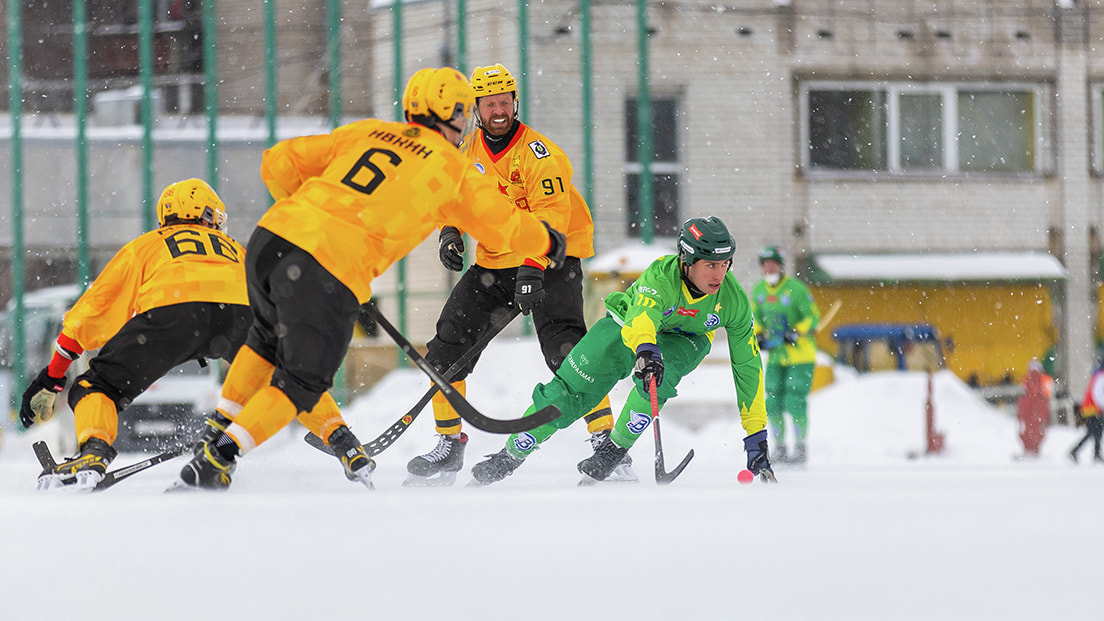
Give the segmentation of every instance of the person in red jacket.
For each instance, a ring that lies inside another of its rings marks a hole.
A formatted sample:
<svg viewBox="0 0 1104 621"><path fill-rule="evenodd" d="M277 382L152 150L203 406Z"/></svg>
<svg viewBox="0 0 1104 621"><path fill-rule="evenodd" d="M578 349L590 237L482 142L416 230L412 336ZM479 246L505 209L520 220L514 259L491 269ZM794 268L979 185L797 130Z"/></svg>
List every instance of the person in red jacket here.
<svg viewBox="0 0 1104 621"><path fill-rule="evenodd" d="M1047 375L1038 361L1032 360L1029 364L1029 370L1023 381L1025 391L1017 403L1017 417L1020 424L1020 436L1026 456L1038 456L1042 442L1045 437L1050 418L1050 400L1053 395L1053 379Z"/></svg>

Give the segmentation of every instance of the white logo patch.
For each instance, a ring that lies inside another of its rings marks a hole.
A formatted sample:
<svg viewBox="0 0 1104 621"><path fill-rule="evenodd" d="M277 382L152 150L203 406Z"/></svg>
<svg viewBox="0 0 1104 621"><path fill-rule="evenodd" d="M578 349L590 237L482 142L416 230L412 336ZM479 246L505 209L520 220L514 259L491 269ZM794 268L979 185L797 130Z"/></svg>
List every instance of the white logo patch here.
<svg viewBox="0 0 1104 621"><path fill-rule="evenodd" d="M528 144L528 145L538 159L549 157L551 154L545 145L540 140L536 140Z"/></svg>

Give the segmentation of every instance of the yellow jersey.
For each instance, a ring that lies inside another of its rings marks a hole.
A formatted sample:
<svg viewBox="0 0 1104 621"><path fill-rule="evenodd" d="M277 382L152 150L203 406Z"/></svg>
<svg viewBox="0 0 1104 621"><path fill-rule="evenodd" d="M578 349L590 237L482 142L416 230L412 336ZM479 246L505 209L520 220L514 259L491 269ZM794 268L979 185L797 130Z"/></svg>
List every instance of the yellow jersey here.
<svg viewBox="0 0 1104 621"><path fill-rule="evenodd" d="M308 252L327 270L352 290L362 304L371 298L371 281L422 242L436 227L452 224L468 231L477 239L491 246L541 258L549 250L549 236L538 218L503 201L492 178L481 173L458 149L437 132L416 124L367 119L339 127L329 134L286 139L264 152L260 175L276 201L257 224Z"/></svg>
<svg viewBox="0 0 1104 621"><path fill-rule="evenodd" d="M583 197L572 183L573 169L570 160L560 147L528 126L519 122L519 127L507 148L495 155L487 146L482 129L477 130L465 138L461 148L480 170L494 176L498 190L516 209L529 212L565 234L567 241L567 256L586 258L594 255L593 237L594 229L591 213ZM477 247L476 263L490 269L516 267L528 262L544 268L548 265L547 259L537 253L520 253L503 246L481 240Z"/></svg>
<svg viewBox="0 0 1104 621"><path fill-rule="evenodd" d="M76 341L86 350L99 348L118 332L131 317L154 308L189 302L204 302L248 305L244 264L245 248L222 231L196 224L178 224L163 227L139 236L119 250L92 284L64 316L62 334Z"/></svg>

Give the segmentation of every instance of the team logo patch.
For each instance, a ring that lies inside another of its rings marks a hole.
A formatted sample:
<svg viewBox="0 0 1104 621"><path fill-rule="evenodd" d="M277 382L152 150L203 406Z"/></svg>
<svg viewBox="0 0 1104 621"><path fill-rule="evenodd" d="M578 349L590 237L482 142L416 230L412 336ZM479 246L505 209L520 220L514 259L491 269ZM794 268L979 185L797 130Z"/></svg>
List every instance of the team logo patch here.
<svg viewBox="0 0 1104 621"><path fill-rule="evenodd" d="M538 159L542 159L551 155L548 149L540 140L536 140L528 144L528 145Z"/></svg>
<svg viewBox="0 0 1104 621"><path fill-rule="evenodd" d="M651 415L634 411L630 411L630 419L626 425L628 431L634 435L639 435L647 429L651 421Z"/></svg>
<svg viewBox="0 0 1104 621"><path fill-rule="evenodd" d="M404 425L409 426L413 421L413 417L409 415L407 415L403 417L402 422Z"/></svg>
<svg viewBox="0 0 1104 621"><path fill-rule="evenodd" d="M720 322L719 316L714 313L709 313L706 319L705 325L706 329L713 329L719 326Z"/></svg>
<svg viewBox="0 0 1104 621"><path fill-rule="evenodd" d="M515 448L520 452L529 452L535 449L537 443L534 436L527 432L523 432L516 437L513 443Z"/></svg>
<svg viewBox="0 0 1104 621"><path fill-rule="evenodd" d="M520 184L522 180L519 169L514 169L511 173L510 178L510 182L514 184Z"/></svg>
<svg viewBox="0 0 1104 621"><path fill-rule="evenodd" d="M474 165L475 167L480 173L485 175L486 173L484 166L481 163L477 162Z"/></svg>

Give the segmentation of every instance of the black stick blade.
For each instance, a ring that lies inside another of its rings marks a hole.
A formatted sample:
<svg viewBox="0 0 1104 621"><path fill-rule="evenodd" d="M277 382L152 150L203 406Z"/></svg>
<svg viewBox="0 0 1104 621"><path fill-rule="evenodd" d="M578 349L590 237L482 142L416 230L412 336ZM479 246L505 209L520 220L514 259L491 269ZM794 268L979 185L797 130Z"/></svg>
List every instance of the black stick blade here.
<svg viewBox="0 0 1104 621"><path fill-rule="evenodd" d="M664 485L671 483L680 475L694 456L694 451L692 448L675 469L670 472L664 472L662 465L661 459L657 458L655 475L657 484Z"/></svg>

